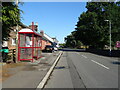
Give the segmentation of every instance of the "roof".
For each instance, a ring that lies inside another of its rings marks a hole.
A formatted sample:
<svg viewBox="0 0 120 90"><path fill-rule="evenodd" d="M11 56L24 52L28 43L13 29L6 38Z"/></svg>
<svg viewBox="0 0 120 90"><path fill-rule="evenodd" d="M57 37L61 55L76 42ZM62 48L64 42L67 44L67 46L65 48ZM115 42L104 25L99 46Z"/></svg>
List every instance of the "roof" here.
<svg viewBox="0 0 120 90"><path fill-rule="evenodd" d="M25 28L29 28L29 27L25 25L21 22L19 25Z"/></svg>
<svg viewBox="0 0 120 90"><path fill-rule="evenodd" d="M51 42L54 42L52 38L46 34L44 33L43 37L44 37Z"/></svg>
<svg viewBox="0 0 120 90"><path fill-rule="evenodd" d="M25 29L21 29L18 33L33 33L38 35L41 36L40 33L39 33L34 30L34 31L28 28L23 28Z"/></svg>
<svg viewBox="0 0 120 90"><path fill-rule="evenodd" d="M35 32L30 29L26 28L25 28L23 29L22 29L18 32Z"/></svg>
<svg viewBox="0 0 120 90"><path fill-rule="evenodd" d="M58 43L59 42L56 37L54 38L52 38L54 42Z"/></svg>
<svg viewBox="0 0 120 90"><path fill-rule="evenodd" d="M21 29L18 33L33 33L38 35L43 37L42 38L53 43L56 42L57 44L58 40L56 38L52 38L48 35L44 33L42 36L42 34L37 32L34 30L32 30L28 28L23 28L25 29Z"/></svg>

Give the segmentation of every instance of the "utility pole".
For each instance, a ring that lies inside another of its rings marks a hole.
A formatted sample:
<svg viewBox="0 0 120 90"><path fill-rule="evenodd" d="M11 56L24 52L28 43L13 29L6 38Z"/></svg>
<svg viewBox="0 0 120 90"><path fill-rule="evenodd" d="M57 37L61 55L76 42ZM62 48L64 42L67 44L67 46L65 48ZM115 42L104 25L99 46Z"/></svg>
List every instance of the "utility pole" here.
<svg viewBox="0 0 120 90"><path fill-rule="evenodd" d="M17 60L13 61L16 63L17 62L18 52L18 44L17 46L18 42L18 33L19 25L18 27L18 22L17 20L16 32L16 58L15 59ZM16 0L15 2L18 9L18 2L20 1ZM18 17L18 16L17 15L17 17Z"/></svg>

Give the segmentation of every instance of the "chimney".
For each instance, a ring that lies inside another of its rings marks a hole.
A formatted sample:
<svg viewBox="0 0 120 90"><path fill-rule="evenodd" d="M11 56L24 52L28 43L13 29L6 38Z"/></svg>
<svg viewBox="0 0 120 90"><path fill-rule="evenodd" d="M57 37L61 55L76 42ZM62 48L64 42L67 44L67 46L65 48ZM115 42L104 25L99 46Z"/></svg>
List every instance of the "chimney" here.
<svg viewBox="0 0 120 90"><path fill-rule="evenodd" d="M44 34L44 31L42 30L41 29L40 33L43 37Z"/></svg>
<svg viewBox="0 0 120 90"><path fill-rule="evenodd" d="M38 31L38 24L37 22L35 26L33 21L32 24L33 25L29 25L30 29L37 31Z"/></svg>

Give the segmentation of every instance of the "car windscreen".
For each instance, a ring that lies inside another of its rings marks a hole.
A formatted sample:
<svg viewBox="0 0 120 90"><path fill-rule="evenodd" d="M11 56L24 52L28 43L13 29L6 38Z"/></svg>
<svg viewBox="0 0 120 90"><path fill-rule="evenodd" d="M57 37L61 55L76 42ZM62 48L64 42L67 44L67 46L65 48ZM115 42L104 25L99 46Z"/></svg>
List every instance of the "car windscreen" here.
<svg viewBox="0 0 120 90"><path fill-rule="evenodd" d="M46 46L46 48L53 48L53 46Z"/></svg>

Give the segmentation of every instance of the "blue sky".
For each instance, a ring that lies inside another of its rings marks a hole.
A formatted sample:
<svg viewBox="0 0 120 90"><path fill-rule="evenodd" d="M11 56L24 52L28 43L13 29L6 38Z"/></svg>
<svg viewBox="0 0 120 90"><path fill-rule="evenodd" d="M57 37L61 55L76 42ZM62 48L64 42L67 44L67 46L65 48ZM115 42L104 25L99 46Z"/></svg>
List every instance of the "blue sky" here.
<svg viewBox="0 0 120 90"><path fill-rule="evenodd" d="M30 25L32 21L34 22L38 22L39 28L38 26L39 31L42 30L44 30L45 33L52 37L56 37L58 39L59 43L63 43L64 41L64 37L65 37L71 33L73 31L74 31L75 26L78 20L78 18L82 12L85 12L86 10L85 5L86 7L86 2L24 2L23 6L20 5L20 9L24 11L24 13L22 15L23 18L22 21L25 25Z"/></svg>

